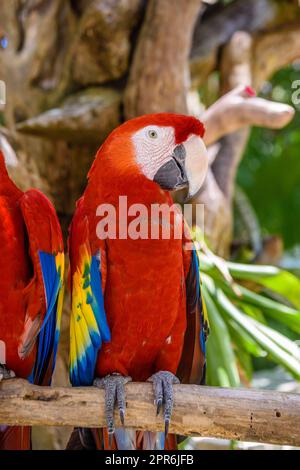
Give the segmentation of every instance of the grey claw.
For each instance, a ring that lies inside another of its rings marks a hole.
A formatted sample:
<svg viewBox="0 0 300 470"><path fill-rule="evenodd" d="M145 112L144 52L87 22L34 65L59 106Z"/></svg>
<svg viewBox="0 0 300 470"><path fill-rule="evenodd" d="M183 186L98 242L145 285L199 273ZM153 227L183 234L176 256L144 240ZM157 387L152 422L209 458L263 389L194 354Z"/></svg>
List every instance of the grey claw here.
<svg viewBox="0 0 300 470"><path fill-rule="evenodd" d="M94 386L101 388L105 390L105 409L106 415L107 429L109 436L109 446L111 447L112 442L112 438L115 430L114 423L114 410L116 403L118 406L119 412L122 425L124 425L125 413L126 406L125 393L124 385L128 382L131 381L131 377L126 377L116 373L107 376L103 378L96 378L94 381Z"/></svg>
<svg viewBox="0 0 300 470"><path fill-rule="evenodd" d="M113 432L109 432L108 435L108 443L110 449L112 447L112 443L114 432L114 430Z"/></svg>
<svg viewBox="0 0 300 470"><path fill-rule="evenodd" d="M160 412L162 405L162 399L158 399L157 401L156 399L157 408L156 415L158 416Z"/></svg>
<svg viewBox="0 0 300 470"><path fill-rule="evenodd" d="M99 378L95 378L97 379L94 379L93 385L98 388L104 388L103 379Z"/></svg>
<svg viewBox="0 0 300 470"><path fill-rule="evenodd" d="M154 389L155 403L157 407L157 415L158 415L163 403L164 405L164 412L165 432L165 436L167 436L169 430L169 426L172 413L174 399L173 394L173 384L177 384L181 382L179 380L175 375L168 371L160 371L153 375L147 380L153 383Z"/></svg>
<svg viewBox="0 0 300 470"><path fill-rule="evenodd" d="M120 417L121 422L124 427L125 410L124 409L120 409L119 411Z"/></svg>
<svg viewBox="0 0 300 470"><path fill-rule="evenodd" d="M124 422L126 406L125 393L124 388L124 384L128 382L128 379L127 381L123 381L121 384L120 381L117 385L116 393L117 397L116 398L119 411L120 419L123 426L124 426Z"/></svg>
<svg viewBox="0 0 300 470"><path fill-rule="evenodd" d="M157 415L159 415L163 402L164 397L163 392L163 383L162 376L158 373L153 375L147 380L153 383L155 400L154 404L155 403L157 407Z"/></svg>
<svg viewBox="0 0 300 470"><path fill-rule="evenodd" d="M165 418L165 438L167 437L169 429L170 420Z"/></svg>
<svg viewBox="0 0 300 470"><path fill-rule="evenodd" d="M0 364L0 382L3 380L11 379L16 377L16 374L11 370L7 368L5 364Z"/></svg>

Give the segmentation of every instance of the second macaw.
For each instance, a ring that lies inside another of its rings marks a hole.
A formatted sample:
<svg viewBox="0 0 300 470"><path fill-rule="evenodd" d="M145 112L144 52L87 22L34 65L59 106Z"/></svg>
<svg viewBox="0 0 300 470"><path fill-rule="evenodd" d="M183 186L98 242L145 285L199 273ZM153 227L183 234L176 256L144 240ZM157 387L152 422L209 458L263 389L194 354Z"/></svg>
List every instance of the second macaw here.
<svg viewBox="0 0 300 470"><path fill-rule="evenodd" d="M173 402L173 384L180 382L202 384L205 380L205 345L207 325L200 289L198 258L195 249L185 249L190 237L184 233L182 221L174 215L170 223L170 234L169 238L132 237L124 235L139 204L148 209L149 227L156 221L150 220L151 207L158 204L172 206L171 191L188 187L190 198L198 191L204 180L208 165L207 151L203 142L204 126L195 117L164 113L142 116L126 122L112 132L98 151L88 178L87 188L78 203L70 230L69 247L71 268L70 277L72 295L70 373L71 381L74 386L94 384L105 389L106 401L107 428L91 430L81 429L74 431L68 447L131 449L151 449L176 448L176 436L168 435ZM113 413L116 404L123 423L125 412L125 384L130 381L152 381L158 413L164 406L165 433L137 432L114 427ZM99 236L99 220L111 206L116 210L117 223L107 238ZM126 196L129 217L127 221L120 222L120 196ZM181 238L173 237L180 223Z"/></svg>
<svg viewBox="0 0 300 470"><path fill-rule="evenodd" d="M59 335L63 293L64 255L61 228L53 206L45 196L37 190L21 191L8 176L3 155L0 150L0 382L16 376L27 379L32 383L49 386L54 368ZM0 422L0 450L27 450L31 448L31 433L29 427L9 427Z"/></svg>

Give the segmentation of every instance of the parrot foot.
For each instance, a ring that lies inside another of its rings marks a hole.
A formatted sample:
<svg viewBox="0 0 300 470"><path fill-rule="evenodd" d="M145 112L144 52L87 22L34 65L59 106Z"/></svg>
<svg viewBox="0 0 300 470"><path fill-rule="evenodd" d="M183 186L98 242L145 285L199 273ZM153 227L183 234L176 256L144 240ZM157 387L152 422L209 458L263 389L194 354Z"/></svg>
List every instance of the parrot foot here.
<svg viewBox="0 0 300 470"><path fill-rule="evenodd" d="M114 423L114 409L116 404L117 404L119 411L121 423L124 425L124 421L126 405L125 390L124 385L132 380L130 376L123 376L117 373L113 373L102 378L96 378L94 381L94 386L105 390L105 409L106 415L107 427L109 438L109 446L111 447L112 442L112 438L115 430Z"/></svg>
<svg viewBox="0 0 300 470"><path fill-rule="evenodd" d="M164 411L165 433L165 437L167 436L169 428L170 421L172 413L174 399L173 392L173 384L179 384L180 382L178 378L172 373L168 371L159 371L151 376L147 381L152 382L154 389L155 403L157 407L157 415L159 415L161 408L164 403Z"/></svg>
<svg viewBox="0 0 300 470"><path fill-rule="evenodd" d="M11 370L8 369L5 364L0 364L0 381L10 379L16 377L15 373Z"/></svg>

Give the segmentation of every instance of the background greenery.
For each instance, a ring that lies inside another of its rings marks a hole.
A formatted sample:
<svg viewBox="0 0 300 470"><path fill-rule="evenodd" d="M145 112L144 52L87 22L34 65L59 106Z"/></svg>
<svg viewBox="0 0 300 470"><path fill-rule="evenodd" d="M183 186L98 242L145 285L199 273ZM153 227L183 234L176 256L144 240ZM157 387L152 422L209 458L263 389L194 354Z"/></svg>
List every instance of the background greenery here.
<svg viewBox="0 0 300 470"><path fill-rule="evenodd" d="M235 386L251 382L255 370L270 368L280 363L295 379L300 380L300 349L296 342L300 337L300 283L299 279L300 267L300 226L299 222L300 206L300 107L292 103L292 83L300 78L300 63L279 71L270 82L266 82L260 93L262 97L293 105L296 111L294 119L288 126L280 130L257 128L252 129L248 144L238 172L237 185L247 196L258 223L262 238L272 235L276 235L283 240L284 254L279 263L295 274L277 268L250 264L231 263L216 257L206 248L204 253L200 253L200 263L204 287L203 292L206 301L211 327L211 334L208 343L208 383L212 385ZM216 73L200 91L201 100L208 105L216 99L219 77ZM251 260L253 253L245 257L242 251L234 261ZM236 233L237 240L241 234Z"/></svg>
<svg viewBox="0 0 300 470"><path fill-rule="evenodd" d="M253 127L246 151L238 172L238 184L244 189L252 203L259 220L263 233L268 234L278 234L282 236L286 250L300 243L300 225L299 221L300 207L300 105L295 106L296 116L288 126L280 130L272 130ZM290 85L296 80L300 80L300 65L299 63L278 72L264 88L261 93L263 97L293 105L291 100L293 90Z"/></svg>

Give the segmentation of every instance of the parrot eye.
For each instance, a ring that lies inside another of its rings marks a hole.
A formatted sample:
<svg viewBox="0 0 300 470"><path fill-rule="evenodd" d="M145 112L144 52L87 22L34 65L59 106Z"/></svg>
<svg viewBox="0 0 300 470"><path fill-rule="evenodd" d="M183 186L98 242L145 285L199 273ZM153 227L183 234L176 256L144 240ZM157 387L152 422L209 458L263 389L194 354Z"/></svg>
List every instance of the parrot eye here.
<svg viewBox="0 0 300 470"><path fill-rule="evenodd" d="M152 129L151 128L148 132L148 136L152 139L156 139L158 136L158 134L156 130Z"/></svg>

